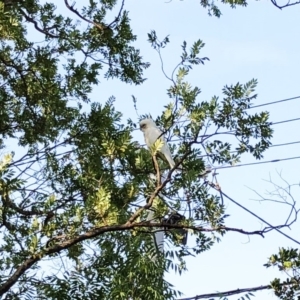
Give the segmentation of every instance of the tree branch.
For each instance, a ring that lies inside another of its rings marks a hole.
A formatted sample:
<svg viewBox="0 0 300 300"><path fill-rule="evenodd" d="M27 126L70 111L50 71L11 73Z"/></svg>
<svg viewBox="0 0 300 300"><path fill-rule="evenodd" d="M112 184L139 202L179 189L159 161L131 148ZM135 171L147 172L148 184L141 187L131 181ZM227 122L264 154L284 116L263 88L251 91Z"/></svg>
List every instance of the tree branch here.
<svg viewBox="0 0 300 300"><path fill-rule="evenodd" d="M217 298L223 297L235 295L248 292L252 292L269 289L271 289L273 288L269 285L266 285L262 286L250 288L239 289L222 292L206 294L197 295L192 297L176 299L179 300L192 300L205 299L215 297L219 297Z"/></svg>
<svg viewBox="0 0 300 300"><path fill-rule="evenodd" d="M292 6L300 4L300 1L295 1L297 2L290 3L290 1L286 2L288 3L284 5L278 5L276 1L277 0L271 0L271 3L276 7L280 9L281 9Z"/></svg>
<svg viewBox="0 0 300 300"><path fill-rule="evenodd" d="M253 216L269 226L270 227L264 228L263 232L268 232L272 230L275 230L286 237L299 245L300 245L300 242L291 237L280 230L279 228L285 227L289 227L287 225L283 225L275 226L272 225L268 222L262 218L239 203L230 197L220 190L221 189L214 184L215 183L210 182L209 185L218 191L225 197L232 202L246 211Z"/></svg>
<svg viewBox="0 0 300 300"><path fill-rule="evenodd" d="M36 21L28 15L20 8L19 9L19 10L26 20L27 21L33 24L34 24L35 29L41 33L45 34L47 37L47 35L53 38L59 38L59 36L55 35L44 29L40 28L37 22L38 21Z"/></svg>
<svg viewBox="0 0 300 300"><path fill-rule="evenodd" d="M239 294L244 293L257 292L255 291L268 290L273 289L271 285L263 285L261 286L249 288L238 289L227 291L214 293L197 295L192 297L182 298L176 300L194 300L205 299L215 297L221 298L225 297ZM279 284L280 287L287 286L294 284L294 282L290 281L291 282L287 282Z"/></svg>
<svg viewBox="0 0 300 300"><path fill-rule="evenodd" d="M109 28L109 27L102 24L97 23L88 19L83 16L74 8L74 4L71 6L68 2L68 0L64 0L66 6L69 10L75 14L81 19L85 21L90 24L94 25L94 26L103 31L104 30L108 28Z"/></svg>
<svg viewBox="0 0 300 300"><path fill-rule="evenodd" d="M9 279L4 283L0 287L0 296L7 292L18 280L21 276L37 262L41 260L44 257L48 255L61 252L63 250L67 249L76 244L85 240L93 238L107 232L113 232L118 231L129 230L140 227L152 227L177 228L182 228L191 229L196 231L211 232L220 230L233 231L248 235L253 234L261 235L263 234L259 231L248 232L241 229L232 228L228 227L208 228L199 227L195 226L189 226L173 224L157 223L142 222L138 223L133 223L127 222L126 224L120 225L105 226L97 228L93 228L85 233L70 239L62 241L61 243L45 248L31 256L20 265ZM53 240L58 240L65 239L65 236L60 236L52 239ZM142 209L145 209L146 204Z"/></svg>

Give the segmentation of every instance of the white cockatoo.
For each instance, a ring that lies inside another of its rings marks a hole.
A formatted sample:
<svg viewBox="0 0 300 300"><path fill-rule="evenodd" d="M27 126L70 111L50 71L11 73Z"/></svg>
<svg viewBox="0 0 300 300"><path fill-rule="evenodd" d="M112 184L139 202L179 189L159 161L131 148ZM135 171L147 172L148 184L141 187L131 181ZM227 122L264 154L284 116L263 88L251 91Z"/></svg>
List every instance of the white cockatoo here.
<svg viewBox="0 0 300 300"><path fill-rule="evenodd" d="M154 233L154 240L155 248L159 250L160 253L163 253L164 249L164 231L158 231ZM154 219L154 211L149 209L147 217L147 221L153 222L157 221L159 221Z"/></svg>
<svg viewBox="0 0 300 300"><path fill-rule="evenodd" d="M160 152L165 158L169 164L170 168L174 168L175 164L174 159L173 161L172 156L168 145L163 135L161 130L158 128L153 120L149 118L148 118L141 120L139 124L141 130L144 134L144 137L146 145L150 148L156 141L158 138L162 140L164 144L163 145L160 150Z"/></svg>

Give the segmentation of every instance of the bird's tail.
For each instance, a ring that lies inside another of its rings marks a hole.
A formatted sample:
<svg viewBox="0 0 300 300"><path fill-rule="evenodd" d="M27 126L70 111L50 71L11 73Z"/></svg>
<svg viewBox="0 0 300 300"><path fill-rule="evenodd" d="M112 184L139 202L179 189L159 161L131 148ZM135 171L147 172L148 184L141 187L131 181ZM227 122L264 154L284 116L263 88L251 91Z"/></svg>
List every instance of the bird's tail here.
<svg viewBox="0 0 300 300"><path fill-rule="evenodd" d="M161 253L163 253L164 249L164 232L162 231L158 231L154 233L154 238L153 240L155 248ZM154 214L153 210L149 210L148 213L147 217L147 221L153 222L154 218Z"/></svg>

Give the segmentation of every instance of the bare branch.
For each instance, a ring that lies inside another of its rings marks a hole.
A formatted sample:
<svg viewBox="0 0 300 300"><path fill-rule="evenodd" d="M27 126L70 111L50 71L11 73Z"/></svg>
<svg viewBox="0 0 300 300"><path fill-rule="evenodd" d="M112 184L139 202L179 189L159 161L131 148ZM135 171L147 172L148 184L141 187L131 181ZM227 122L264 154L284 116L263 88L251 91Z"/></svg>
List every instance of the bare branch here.
<svg viewBox="0 0 300 300"><path fill-rule="evenodd" d="M176 299L179 300L194 300L205 299L215 297L219 297L217 298L223 297L235 295L248 292L253 292L262 290L271 289L271 286L269 285L266 285L257 287L250 288L246 288L233 290L222 292L206 294L198 295L192 297Z"/></svg>
<svg viewBox="0 0 300 300"><path fill-rule="evenodd" d="M124 8L125 0L122 0L121 7L117 16L114 21L113 21L106 27L111 27L113 24L118 22L119 21Z"/></svg>
<svg viewBox="0 0 300 300"><path fill-rule="evenodd" d="M264 180L267 182L272 184L275 188L276 189L270 192L267 192L269 197L267 198L262 195L256 191L250 188L255 194L259 196L260 199L255 199L253 200L260 201L268 201L289 206L290 206L290 211L288 215L284 224L282 227L286 227L290 228L297 220L299 211L296 207L297 202L292 193L292 187L299 186L298 184L289 184L283 177L281 173L281 172L276 171L281 180L283 181L286 186L284 187L277 184L272 180L271 176L269 176L269 180Z"/></svg>
<svg viewBox="0 0 300 300"><path fill-rule="evenodd" d="M284 5L278 5L276 0L271 0L271 3L276 7L280 9L282 9L288 7L289 7L300 4L300 1L295 1L297 2L290 3L290 1L289 1Z"/></svg>
<svg viewBox="0 0 300 300"><path fill-rule="evenodd" d="M253 216L269 226L264 229L263 232L268 232L272 230L275 230L286 237L299 245L300 245L300 242L281 231L279 228L288 227L287 225L283 225L275 226L272 225L262 218L239 203L227 195L218 188L215 184L210 182L209 185L218 191L220 191L220 193L229 200L243 209Z"/></svg>

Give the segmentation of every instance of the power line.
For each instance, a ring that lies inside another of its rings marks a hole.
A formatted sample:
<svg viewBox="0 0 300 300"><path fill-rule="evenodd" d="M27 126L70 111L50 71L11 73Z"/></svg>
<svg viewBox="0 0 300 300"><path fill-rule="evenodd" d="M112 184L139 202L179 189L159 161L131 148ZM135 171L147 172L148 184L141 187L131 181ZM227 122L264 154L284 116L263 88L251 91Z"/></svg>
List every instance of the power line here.
<svg viewBox="0 0 300 300"><path fill-rule="evenodd" d="M273 147L277 147L289 145L298 144L300 143L300 141L296 141L294 142L290 142L279 144L270 145L269 148Z"/></svg>
<svg viewBox="0 0 300 300"><path fill-rule="evenodd" d="M286 237L287 238L291 240L300 245L300 242L294 239L280 230L275 226L273 226L269 223L251 211L233 199L220 190L219 192L225 197L229 200L233 202L235 204L240 207L244 210L258 219L269 226L271 228L275 230Z"/></svg>
<svg viewBox="0 0 300 300"><path fill-rule="evenodd" d="M291 119L280 121L274 122L270 122L267 124L261 126L267 126L271 125L271 126L280 124L285 123L293 122L295 121L299 121L300 119L300 118L293 118L295 119ZM201 135L201 137L207 137L215 135L234 133L237 130L230 130L228 131L218 132L211 134ZM254 126L249 129L254 128L255 128L255 126Z"/></svg>
<svg viewBox="0 0 300 300"><path fill-rule="evenodd" d="M293 118L295 119L282 120L284 121L271 122L268 124L262 126L273 125L277 125L281 124L286 123L297 121L300 121L300 118ZM230 131L226 131L209 134L199 136L201 137L207 137L215 135L226 134L233 133L236 131L234 130L228 130ZM300 143L300 141L295 141L297 142L286 143L284 144L272 145L269 147L273 147L286 145ZM168 143L172 143L177 142L182 140L180 139L176 139L168 141ZM142 144L139 146L144 146L147 144Z"/></svg>
<svg viewBox="0 0 300 300"><path fill-rule="evenodd" d="M299 144L300 142L300 141L293 141L295 142L290 142L278 144L274 144L269 146L269 148L276 147L286 146L290 145ZM239 151L236 150L235 151L231 151L228 153L235 153Z"/></svg>
<svg viewBox="0 0 300 300"><path fill-rule="evenodd" d="M293 118L295 119L291 119L280 121L274 122L270 122L267 124L261 126L265 126L272 125L270 126L286 123L297 121L299 121L300 119L300 118ZM209 134L201 135L199 136L202 137L209 137L214 135L227 134L236 132L236 130L228 130L230 131L217 132ZM167 141L170 143L180 141L180 139L174 139L176 140ZM255 126L254 126L249 129L254 128L255 128Z"/></svg>
<svg viewBox="0 0 300 300"><path fill-rule="evenodd" d="M224 166L213 168L211 169L215 170L220 169L233 168L245 166L256 165L260 164L273 163L282 161L286 161L291 160L300 159L300 156L295 156L297 157L291 157L287 158L277 159L266 161L254 162L250 163L240 164L232 166Z"/></svg>
<svg viewBox="0 0 300 300"><path fill-rule="evenodd" d="M267 124L261 126L267 126L272 125L270 126L276 125L293 122L298 121L300 121L300 118L293 118L295 119L290 119L274 122L270 122ZM216 135L227 134L231 134L237 131L235 130L228 130L230 131L217 132L210 134L200 135L200 137L205 138L203 137L208 137ZM169 141L168 142L168 143L172 143L180 141L182 139L177 139ZM293 142L289 144L298 143L300 142ZM139 146L145 146L145 144L143 144ZM255 126L254 126L249 129L254 128L255 128ZM275 146L276 145L272 146L275 147ZM279 100L282 101L284 100ZM180 121L183 122L185 121ZM138 130L137 128L136 130ZM278 144L277 146L279 146ZM270 147L272 147L271 145ZM300 99L300 96L299 97Z"/></svg>
<svg viewBox="0 0 300 300"><path fill-rule="evenodd" d="M263 103L264 104L255 105L248 108L249 109L260 107L270 105L284 102L293 100L298 99L300 98L300 96L296 96L296 97L289 98L276 101Z"/></svg>
<svg viewBox="0 0 300 300"><path fill-rule="evenodd" d="M270 102L268 102L261 104L255 105L248 108L246 109L250 109L259 107L266 106L274 104L276 104L293 100L298 99L300 99L300 96L295 96L297 97L293 97L279 100ZM174 124L183 123L189 120L181 120L183 121L174 122ZM277 122L273 123L271 121L272 126L273 125L280 124L280 123L281 122ZM139 128L134 129L134 131L137 130L139 130ZM299 118L297 119L292 119L295 120L299 120ZM281 123L285 123L282 121Z"/></svg>
<svg viewBox="0 0 300 300"><path fill-rule="evenodd" d="M278 144L274 144L269 146L269 148L276 147L287 146L296 144L300 144L300 141L295 141L293 142L289 142ZM206 154L204 155L200 155L196 157L203 157L210 156L210 154ZM229 151L229 153L237 153L238 151L239 150L235 150L233 151Z"/></svg>
<svg viewBox="0 0 300 300"><path fill-rule="evenodd" d="M274 122L270 122L270 125L275 125L285 123L291 122L298 121L300 120L300 118L294 118L296 119L282 120L284 121Z"/></svg>
<svg viewBox="0 0 300 300"><path fill-rule="evenodd" d="M300 96L296 96L294 97L288 98L275 101L268 102L256 105L251 106L246 109L250 109L260 107L276 104L289 101L293 100L300 99ZM183 119L183 121L175 122L175 124L178 123L186 122Z"/></svg>

